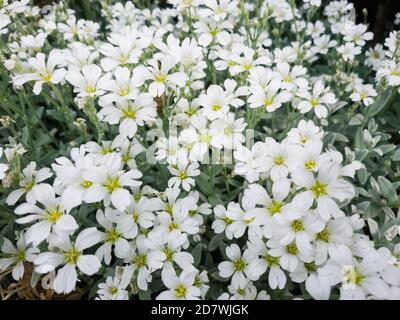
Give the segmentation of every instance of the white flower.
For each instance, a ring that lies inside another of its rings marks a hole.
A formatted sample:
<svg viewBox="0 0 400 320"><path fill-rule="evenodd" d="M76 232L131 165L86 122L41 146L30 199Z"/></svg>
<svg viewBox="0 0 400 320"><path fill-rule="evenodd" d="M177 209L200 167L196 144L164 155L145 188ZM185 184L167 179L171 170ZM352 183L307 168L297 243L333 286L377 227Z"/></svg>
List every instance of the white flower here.
<svg viewBox="0 0 400 320"><path fill-rule="evenodd" d="M317 127L312 120L307 121L303 119L299 121L297 128L293 128L288 132L287 136L288 142L300 145L305 145L309 142L316 142L320 141L323 135L321 128Z"/></svg>
<svg viewBox="0 0 400 320"><path fill-rule="evenodd" d="M158 300L198 300L201 294L200 289L194 286L195 277L196 273L192 271L187 271L183 270L179 277L173 273L162 273L162 280L164 284L169 290L161 292L156 298Z"/></svg>
<svg viewBox="0 0 400 320"><path fill-rule="evenodd" d="M231 240L233 239L233 233L232 226L233 220L227 216L227 211L224 206L220 205L217 205L214 209L214 219L212 223L212 229L213 229L215 233L220 234L224 232L225 230L225 234L228 239ZM228 209L230 209L230 205L231 206L235 204L232 202L228 204Z"/></svg>
<svg viewBox="0 0 400 320"><path fill-rule="evenodd" d="M95 254L101 262L104 258L105 265L109 265L112 257L112 247L114 247L114 252L115 256L119 258L123 258L127 255L130 248L127 240L122 237L122 231L119 227L119 225L114 223L117 221L115 212L111 208L107 207L104 213L99 209L96 213L96 219L99 224L105 229L105 232L100 232L101 237L100 240L105 243L97 249Z"/></svg>
<svg viewBox="0 0 400 320"><path fill-rule="evenodd" d="M313 259L312 255L308 255L300 251L296 244L293 242L286 245L282 245L274 239L269 239L267 245L270 249L269 254L273 257L279 257L279 262L281 267L285 270L292 272L296 269L299 263L303 262L310 263Z"/></svg>
<svg viewBox="0 0 400 320"><path fill-rule="evenodd" d="M65 232L71 232L78 228L78 226L74 218L70 215L65 213L64 205L60 198L56 198L55 193L53 188L49 186L47 187L43 186L42 188L35 190L34 195L36 199L43 207L43 208L27 202L20 205L15 209L15 214L20 215L27 215L17 219L16 222L21 224L25 224L37 220L39 221L29 227L26 233L26 241L29 245L31 243L35 246L39 245L44 240L48 238L52 230L55 226Z"/></svg>
<svg viewBox="0 0 400 320"><path fill-rule="evenodd" d="M207 119L203 116L192 116L192 126L182 131L180 137L181 141L187 144L191 144L189 159L193 161L201 161L208 151L210 147L214 147L218 149L222 148L221 144L220 144L218 135L221 134L219 129L214 127L209 127Z"/></svg>
<svg viewBox="0 0 400 320"><path fill-rule="evenodd" d="M264 107L267 112L272 112L281 107L283 103L285 103L291 100L292 96L290 92L286 90L280 91L282 87L282 81L278 78L273 78L268 84L266 88L263 88L259 86L254 86L250 88L250 96L248 100L251 108Z"/></svg>
<svg viewBox="0 0 400 320"><path fill-rule="evenodd" d="M344 45L342 45L336 49L341 54L344 61L353 61L356 55L359 55L361 52L361 48L357 46L352 42L348 42Z"/></svg>
<svg viewBox="0 0 400 320"><path fill-rule="evenodd" d="M280 226L276 225L277 229L277 233L275 235L276 239L279 239L279 244L286 246L293 242L301 253L308 255L313 255L313 249L311 245L311 242L315 234L323 230L325 225L323 221L317 216L310 215L308 210L300 207L300 205L292 203L289 209L284 214L280 216L278 222Z"/></svg>
<svg viewBox="0 0 400 320"><path fill-rule="evenodd" d="M105 105L98 113L99 119L113 125L119 123L119 132L121 136L131 138L136 134L138 126L143 126L147 123L155 122L157 114L156 105L151 95L145 93L141 93L135 90L132 94L129 100L117 101L115 105Z"/></svg>
<svg viewBox="0 0 400 320"><path fill-rule="evenodd" d="M3 13L1 13L0 16L0 34L5 34L9 31L7 30L9 29L5 28L11 21L9 16Z"/></svg>
<svg viewBox="0 0 400 320"><path fill-rule="evenodd" d="M230 37L228 32L223 29L230 29L234 26L227 20L221 22L221 21L217 22L213 19L203 19L195 23L194 22L195 33L199 33L198 41L201 46L206 47L210 45L211 43L215 42L222 45L227 45L229 41Z"/></svg>
<svg viewBox="0 0 400 320"><path fill-rule="evenodd" d="M298 186L307 188L307 190L297 195L296 198L307 207L311 207L315 199L317 205L317 213L326 221L330 220L330 216L339 217L343 215L337 204L333 199L341 201L354 197L355 191L352 185L340 177L340 166L327 163L321 166L318 171L316 178L310 170L300 169L292 173L293 182Z"/></svg>
<svg viewBox="0 0 400 320"><path fill-rule="evenodd" d="M21 86L25 83L31 81L35 81L33 89L33 93L37 95L41 92L43 83L47 83L58 84L63 80L66 72L64 68L56 69L56 67L63 61L63 56L59 49L54 49L50 52L46 62L46 57L44 53L39 53L34 57L28 59L29 66L35 71L28 73L21 74L13 77L13 83L17 86Z"/></svg>
<svg viewBox="0 0 400 320"><path fill-rule="evenodd" d="M269 267L268 280L269 286L273 289L280 288L278 289L283 289L286 283L286 276L280 267L279 261L279 257L270 256L269 251L264 241L260 238L256 236L250 236L247 243L248 249L253 253L256 258L250 261L249 270L253 278L257 279L266 272Z"/></svg>
<svg viewBox="0 0 400 320"><path fill-rule="evenodd" d="M65 77L66 80L71 83L74 87L74 91L78 97L92 97L104 95L105 91L99 88L105 87L105 82L110 80L107 75L102 76L102 72L101 68L93 64L83 66L81 71L75 69L69 70Z"/></svg>
<svg viewBox="0 0 400 320"><path fill-rule="evenodd" d="M208 87L206 94L201 94L198 101L199 105L203 107L201 110L202 114L210 120L214 120L219 118L223 118L229 110L229 106L231 105L237 108L245 103L242 100L237 98L237 96L245 95L247 91L243 86L237 89L236 93L233 92L236 86L236 81L228 79L224 81L225 90L221 87L217 85L212 85Z"/></svg>
<svg viewBox="0 0 400 320"><path fill-rule="evenodd" d="M321 0L303 0L304 3L310 3L310 5L318 7L321 6Z"/></svg>
<svg viewBox="0 0 400 320"><path fill-rule="evenodd" d="M163 212L159 213L157 217L158 225L158 229L162 230L166 234L173 232L176 233L175 229L181 233L185 233L189 235L193 234L197 234L199 230L199 225L198 221L189 216L189 211L186 206L187 202L182 201L179 205L174 206L171 213Z"/></svg>
<svg viewBox="0 0 400 320"><path fill-rule="evenodd" d="M39 183L51 177L52 175L49 168L43 168L37 171L36 170L36 162L31 161L27 167L23 169L23 177L20 181L19 184L21 188L13 191L9 194L6 200L6 203L11 206L15 204L19 200L22 195L26 193L26 201L34 204L36 201L34 194L40 192L36 189L40 189L43 185L47 185L48 184Z"/></svg>
<svg viewBox="0 0 400 320"><path fill-rule="evenodd" d="M331 258L333 263L328 264L320 269L320 274L325 275L329 278L330 284L334 285L338 283L342 283L341 292L341 299L347 300L350 299L365 299L369 294L380 299L386 299L388 294L388 286L381 278L379 272L385 268L386 262L382 255L373 250L366 254L360 262L354 258L351 252L347 246L341 245L335 248L331 253Z"/></svg>
<svg viewBox="0 0 400 320"><path fill-rule="evenodd" d="M89 169L85 169L82 174L84 179L88 181L92 181L98 185L97 191L99 194L99 198L103 199L106 206L112 203L114 207L120 210L124 210L129 205L131 196L129 191L122 187L133 187L138 186L142 183L136 179L142 178L142 173L136 169L132 169L126 172L121 170L123 165L121 156L115 153L111 153L103 158L100 167L93 167Z"/></svg>
<svg viewBox="0 0 400 320"><path fill-rule="evenodd" d="M377 92L375 90L372 85L368 84L366 85L356 85L354 88L353 92L350 96L351 100L355 102L361 102L366 106L372 104L374 100L373 97L377 96Z"/></svg>
<svg viewBox="0 0 400 320"><path fill-rule="evenodd" d="M269 168L269 164L265 157L266 153L266 147L264 143L258 142L250 150L245 147L241 146L237 148L234 152L234 157L237 162L234 169L235 173L241 175L245 176L250 183L258 180L262 172L266 172Z"/></svg>
<svg viewBox="0 0 400 320"><path fill-rule="evenodd" d="M83 273L90 276L94 274L99 270L101 265L99 260L95 255L87 254L83 254L84 250L93 246L100 241L100 235L96 228L87 228L80 232L73 243L70 241L69 236L64 233L58 233L53 235L49 240L54 249L59 249L55 252L45 252L38 255L34 262L35 266L35 271L39 273L47 273L55 270L58 266L63 265L61 269L58 270L54 283L54 290L58 293L68 293L74 290L78 279L77 274L76 267Z"/></svg>
<svg viewBox="0 0 400 320"><path fill-rule="evenodd" d="M136 243L132 243L130 251L124 260L124 262L129 264L124 267L122 275L122 283L124 286L128 285L131 281L134 275L136 275L136 279L137 285L140 289L145 291L148 290L148 283L150 283L152 279L151 273L154 270L149 257L150 250L146 244L145 236L141 235L136 239Z"/></svg>
<svg viewBox="0 0 400 320"><path fill-rule="evenodd" d="M363 24L345 24L345 29L341 32L345 35L343 39L348 42L350 41L361 47L365 45L366 41L372 40L373 38L373 33L371 32L367 32L367 25Z"/></svg>
<svg viewBox="0 0 400 320"><path fill-rule="evenodd" d="M183 186L181 187L186 191L190 191L191 187L195 186L195 181L192 177L198 176L200 174L199 165L198 163L189 163L186 161L179 159L178 155L178 161L177 165L171 165L167 168L174 177L170 178L168 182L168 188Z"/></svg>
<svg viewBox="0 0 400 320"><path fill-rule="evenodd" d="M298 89L306 90L308 87L308 83L307 79L301 76L306 75L307 69L301 66L295 66L291 69L289 63L278 63L276 67L279 76L281 81L281 88L287 90L294 92Z"/></svg>
<svg viewBox="0 0 400 320"><path fill-rule="evenodd" d="M225 19L228 15L233 16L231 15L237 13L238 9L238 5L237 0L204 0L204 5L208 8L202 10L202 15L205 16L212 16L215 21L221 21Z"/></svg>
<svg viewBox="0 0 400 320"><path fill-rule="evenodd" d="M230 261L226 261L219 263L218 268L220 276L224 278L228 278L232 277L232 283L244 281L248 278L251 280L255 280L251 271L250 266L250 262L254 259L254 255L247 249L242 255L240 248L237 244L232 244L226 248L226 254Z"/></svg>
<svg viewBox="0 0 400 320"><path fill-rule="evenodd" d="M376 71L379 67L383 61L385 57L385 52L382 45L380 44L376 44L375 47L369 48L366 53L366 57L365 64L368 66L370 66Z"/></svg>
<svg viewBox="0 0 400 320"><path fill-rule="evenodd" d="M149 257L149 265L153 270L162 269L162 273L174 272L174 264L178 265L183 270L194 270L193 264L194 260L192 255L190 253L182 251L182 246L187 243L188 239L185 233L180 233L177 229L167 234L166 234L160 229L152 231L148 237L146 244L150 250Z"/></svg>
<svg viewBox="0 0 400 320"><path fill-rule="evenodd" d="M143 77L138 69L133 70L132 75L130 70L124 67L118 67L113 71L114 79L107 79L107 81L101 81L102 87L98 88L107 91L99 100L99 105L104 107L109 105L113 102L122 102L126 100L134 100L137 96L137 88L141 86L144 81Z"/></svg>
<svg viewBox="0 0 400 320"><path fill-rule="evenodd" d="M123 236L128 239L134 239L138 234L139 227L146 229L152 228L155 217L153 213L156 210L160 208L160 203L159 199L148 199L147 197L141 196L139 200L132 199L130 203L123 212L117 212L118 216L116 218L117 224L117 228L121 231Z"/></svg>
<svg viewBox="0 0 400 320"><path fill-rule="evenodd" d="M128 291L127 291L125 286L121 285L121 279L117 277L110 277L110 276L106 278L106 282L104 283L100 283L98 286L99 290L97 292L98 295L98 299L103 300L128 300Z"/></svg>
<svg viewBox="0 0 400 320"><path fill-rule="evenodd" d="M138 34L131 32L130 34L124 35L119 34L114 36L115 37L110 36L109 39L110 43L105 43L100 46L99 50L101 54L106 57L102 58L100 63L102 68L106 71L114 70L117 66L125 67L128 65L136 64L144 49L148 44L147 38L140 38Z"/></svg>
<svg viewBox="0 0 400 320"><path fill-rule="evenodd" d="M149 93L154 97L159 97L163 94L167 87L184 87L188 79L187 75L183 72L170 73L172 69L178 62L174 56L168 55L167 56L163 56L160 60L152 59L148 61L149 67L147 68L144 67L140 68L140 71L145 80L150 80L152 81L149 86Z"/></svg>
<svg viewBox="0 0 400 320"><path fill-rule="evenodd" d="M328 110L327 105L335 104L336 100L335 95L331 92L329 92L329 88L325 88L322 81L317 81L314 85L312 92L304 91L301 90L297 92L297 96L299 96L303 100L298 103L297 106L301 113L305 113L313 110L318 118L326 118L328 114Z"/></svg>
<svg viewBox="0 0 400 320"><path fill-rule="evenodd" d="M251 184L245 191L243 200L253 204L256 207L246 210L245 217L247 219L254 219L262 228L263 235L269 239L280 229L276 225L278 217L291 209L289 205L285 200L290 191L290 182L286 179L281 179L274 182L272 186L272 199L266 190L261 186L257 184Z"/></svg>
<svg viewBox="0 0 400 320"><path fill-rule="evenodd" d="M391 60L387 60L380 66L377 72L376 76L377 80L381 80L383 79L387 80L388 85L391 86L399 86L400 84L400 63L396 63L395 61Z"/></svg>
<svg viewBox="0 0 400 320"><path fill-rule="evenodd" d="M4 271L13 265L12 276L14 280L18 281L23 278L24 272L24 261L32 262L36 259L36 254L40 252L40 251L36 246L30 247L26 244L25 233L21 233L19 237L15 247L9 239L5 238L3 244L1 248L1 252L6 256L0 259L0 271Z"/></svg>

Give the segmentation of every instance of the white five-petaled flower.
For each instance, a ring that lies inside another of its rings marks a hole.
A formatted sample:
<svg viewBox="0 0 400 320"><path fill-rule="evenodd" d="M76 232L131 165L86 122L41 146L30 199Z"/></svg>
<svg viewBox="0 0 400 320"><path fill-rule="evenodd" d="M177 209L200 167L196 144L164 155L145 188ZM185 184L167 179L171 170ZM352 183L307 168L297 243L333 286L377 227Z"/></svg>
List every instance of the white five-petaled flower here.
<svg viewBox="0 0 400 320"><path fill-rule="evenodd" d="M58 65L62 62L63 58L61 51L57 49L53 49L49 54L46 62L46 57L44 53L39 53L34 57L28 59L28 64L34 71L20 74L13 77L13 83L17 86L21 86L27 82L31 81L35 81L33 89L33 93L37 95L41 92L43 84L47 83L58 84L63 80L66 73L66 69L60 68L56 69L57 65Z"/></svg>
<svg viewBox="0 0 400 320"><path fill-rule="evenodd" d="M56 252L42 252L34 261L35 267L35 271L39 273L48 273L55 270L58 266L63 265L58 271L54 281L54 290L58 293L68 293L74 290L78 277L76 269L77 268L83 273L90 276L94 274L99 270L101 265L99 260L95 255L82 253L84 250L93 246L100 241L100 235L96 228L87 228L79 233L74 242L71 242L69 236L64 233L57 233L52 235L49 240Z"/></svg>
<svg viewBox="0 0 400 320"><path fill-rule="evenodd" d="M307 91L299 90L296 95L302 99L297 105L298 110L299 109L301 113L305 113L313 110L318 118L326 118L328 114L328 106L335 103L337 101L334 94L328 90L330 89L325 87L323 82L319 80L314 85L313 89L311 93Z"/></svg>

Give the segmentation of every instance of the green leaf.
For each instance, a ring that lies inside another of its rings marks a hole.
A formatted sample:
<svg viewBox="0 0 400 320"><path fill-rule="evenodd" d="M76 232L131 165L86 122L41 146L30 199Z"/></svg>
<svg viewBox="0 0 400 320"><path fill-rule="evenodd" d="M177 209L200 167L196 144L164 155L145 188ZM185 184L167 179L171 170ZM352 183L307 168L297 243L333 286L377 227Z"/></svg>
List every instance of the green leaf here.
<svg viewBox="0 0 400 320"><path fill-rule="evenodd" d="M390 202L395 202L399 199L398 198L396 191L389 180L382 176L381 176L379 177L378 178L378 182L379 188L382 193L387 199Z"/></svg>
<svg viewBox="0 0 400 320"><path fill-rule="evenodd" d="M140 300L151 300L151 295L149 291L150 290L144 291L140 290L138 294Z"/></svg>
<svg viewBox="0 0 400 320"><path fill-rule="evenodd" d="M383 110L383 109L388 103L390 99L392 94L392 90L391 89L387 89L384 93L380 95L378 99L376 99L374 103L373 103L367 107L365 109L363 113L366 119L370 118L374 116Z"/></svg>
<svg viewBox="0 0 400 320"><path fill-rule="evenodd" d="M194 259L194 264L198 266L201 260L202 252L202 243L198 243L194 249L193 249L191 253Z"/></svg>
<svg viewBox="0 0 400 320"><path fill-rule="evenodd" d="M394 154L392 156L392 160L395 161L400 161L400 149L396 150Z"/></svg>
<svg viewBox="0 0 400 320"><path fill-rule="evenodd" d="M40 279L41 276L42 275L34 271L32 273L31 281L31 285L33 288L36 287L36 286Z"/></svg>
<svg viewBox="0 0 400 320"><path fill-rule="evenodd" d="M363 139L363 131L362 127L358 127L355 136L354 140L355 138L354 145L355 143L355 148L359 150L366 149L366 146Z"/></svg>
<svg viewBox="0 0 400 320"><path fill-rule="evenodd" d="M199 176L196 177L196 185L200 190L200 191L206 195L210 196L211 195L211 191L209 185L209 179L208 175L203 172L201 172Z"/></svg>
<svg viewBox="0 0 400 320"><path fill-rule="evenodd" d="M223 240L225 236L224 233L219 233L221 234L216 234L211 240L208 247L209 251L213 251L217 249L218 248L220 244Z"/></svg>

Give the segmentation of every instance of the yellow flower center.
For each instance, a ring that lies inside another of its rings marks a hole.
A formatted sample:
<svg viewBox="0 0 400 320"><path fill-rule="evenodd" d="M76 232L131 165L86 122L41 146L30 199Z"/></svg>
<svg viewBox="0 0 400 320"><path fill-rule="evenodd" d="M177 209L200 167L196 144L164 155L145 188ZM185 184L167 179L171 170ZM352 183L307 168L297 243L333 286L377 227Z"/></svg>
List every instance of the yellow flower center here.
<svg viewBox="0 0 400 320"><path fill-rule="evenodd" d="M51 71L50 70L46 70L46 72L41 74L39 74L39 77L45 82L50 82L52 77Z"/></svg>
<svg viewBox="0 0 400 320"><path fill-rule="evenodd" d="M113 229L106 232L106 234L105 238L106 242L116 243L115 242L120 238L120 234L114 227Z"/></svg>
<svg viewBox="0 0 400 320"><path fill-rule="evenodd" d="M266 98L264 101L264 106L267 107L271 106L273 104L274 100L273 98Z"/></svg>
<svg viewBox="0 0 400 320"><path fill-rule="evenodd" d="M275 200L273 200L270 205L270 206L267 207L267 209L271 216L275 215L277 213L281 212L281 209L283 205L282 203Z"/></svg>
<svg viewBox="0 0 400 320"><path fill-rule="evenodd" d="M171 231L175 230L179 228L179 225L173 222L171 222L168 227L169 231Z"/></svg>
<svg viewBox="0 0 400 320"><path fill-rule="evenodd" d="M57 222L58 220L63 214L59 207L54 208L56 209L47 212L47 217L48 221L52 222L53 223Z"/></svg>
<svg viewBox="0 0 400 320"><path fill-rule="evenodd" d="M25 251L21 250L18 250L17 255L16 253L16 258L18 262L22 262L25 261L26 255L25 256Z"/></svg>
<svg viewBox="0 0 400 320"><path fill-rule="evenodd" d="M344 273L343 284L351 284L355 285L360 286L363 281L366 278L353 266L348 266L345 271Z"/></svg>
<svg viewBox="0 0 400 320"><path fill-rule="evenodd" d="M218 33L220 31L216 28L214 29L210 29L209 34L213 36L211 37L215 37Z"/></svg>
<svg viewBox="0 0 400 320"><path fill-rule="evenodd" d="M316 234L316 240L322 242L328 243L330 238L330 233L328 229L326 228L320 232Z"/></svg>
<svg viewBox="0 0 400 320"><path fill-rule="evenodd" d="M126 163L124 164L128 163L129 160L131 160L131 156L127 153L123 155L122 154L122 159L123 163Z"/></svg>
<svg viewBox="0 0 400 320"><path fill-rule="evenodd" d="M112 148L108 146L106 146L102 148L101 153L104 155L108 154L113 152Z"/></svg>
<svg viewBox="0 0 400 320"><path fill-rule="evenodd" d="M292 221L291 225L292 229L295 233L300 232L305 230L303 222L300 220L295 220L293 221Z"/></svg>
<svg viewBox="0 0 400 320"><path fill-rule="evenodd" d="M134 259L133 261L134 263L138 268L145 267L147 263L147 256L145 255L137 255Z"/></svg>
<svg viewBox="0 0 400 320"><path fill-rule="evenodd" d="M180 180L184 180L188 178L188 176L186 172L187 171L180 171L178 175L178 177Z"/></svg>
<svg viewBox="0 0 400 320"><path fill-rule="evenodd" d="M314 160L310 160L306 162L305 163L304 165L306 169L311 170L315 169L316 165L316 162Z"/></svg>
<svg viewBox="0 0 400 320"><path fill-rule="evenodd" d="M118 293L118 288L113 286L114 287L110 287L109 289L109 293L112 295L114 295Z"/></svg>
<svg viewBox="0 0 400 320"><path fill-rule="evenodd" d="M136 111L134 110L130 107L127 107L129 108L123 110L122 113L123 111L123 116L124 118L135 119L136 117Z"/></svg>
<svg viewBox="0 0 400 320"><path fill-rule="evenodd" d="M293 243L286 246L286 248L287 253L288 253L292 255L296 255L298 252L298 248L297 248L296 244Z"/></svg>
<svg viewBox="0 0 400 320"><path fill-rule="evenodd" d="M273 159L275 165L280 166L278 165L283 165L285 160L283 156L279 155L275 157L274 160Z"/></svg>
<svg viewBox="0 0 400 320"><path fill-rule="evenodd" d="M166 247L164 250L164 253L166 257L166 261L171 262L173 261L174 255L174 251L173 251L170 249Z"/></svg>
<svg viewBox="0 0 400 320"><path fill-rule="evenodd" d="M166 77L165 76L160 74L161 75L156 75L155 77L155 81L157 82L164 83L166 81Z"/></svg>
<svg viewBox="0 0 400 320"><path fill-rule="evenodd" d="M96 87L93 85L87 85L85 89L86 92L89 93L95 93L96 91Z"/></svg>
<svg viewBox="0 0 400 320"><path fill-rule="evenodd" d="M317 180L311 188L312 189L310 189L316 198L318 198L327 194L326 187L327 189L327 185L322 183Z"/></svg>
<svg viewBox="0 0 400 320"><path fill-rule="evenodd" d="M173 209L173 205L171 204L166 204L165 211L170 215L172 215Z"/></svg>
<svg viewBox="0 0 400 320"><path fill-rule="evenodd" d="M25 188L26 191L30 191L33 187L35 184L35 182L33 181L31 181L27 183L24 188Z"/></svg>
<svg viewBox="0 0 400 320"><path fill-rule="evenodd" d="M185 112L185 113L188 117L192 117L195 113L196 115L197 110L193 108L189 107Z"/></svg>
<svg viewBox="0 0 400 320"><path fill-rule="evenodd" d="M124 65L128 63L128 57L127 57L123 55L122 54L118 60L121 65Z"/></svg>
<svg viewBox="0 0 400 320"><path fill-rule="evenodd" d="M119 95L123 97L128 95L130 92L129 88L120 88Z"/></svg>
<svg viewBox="0 0 400 320"><path fill-rule="evenodd" d="M118 178L116 177L109 177L104 185L104 186L108 191L110 193L114 192L116 190L121 186Z"/></svg>
<svg viewBox="0 0 400 320"><path fill-rule="evenodd" d="M224 221L226 225L229 225L233 223L233 220L226 216L223 218L223 222Z"/></svg>
<svg viewBox="0 0 400 320"><path fill-rule="evenodd" d="M227 63L229 67L232 67L238 64L234 61L233 60L229 60L231 61L227 61L229 62Z"/></svg>
<svg viewBox="0 0 400 320"><path fill-rule="evenodd" d="M243 66L244 70L249 71L251 68L252 70L252 65L250 64L244 64Z"/></svg>
<svg viewBox="0 0 400 320"><path fill-rule="evenodd" d="M264 259L268 265L268 266L272 267L270 266L275 266L279 265L279 257L275 257L268 254L267 254L263 257Z"/></svg>
<svg viewBox="0 0 400 320"><path fill-rule="evenodd" d="M71 247L68 251L64 252L64 259L65 263L76 264L78 259L80 255L80 252L78 251L73 247Z"/></svg>
<svg viewBox="0 0 400 320"><path fill-rule="evenodd" d="M311 107L312 106L314 109L319 103L319 101L317 99L313 98L310 100Z"/></svg>
<svg viewBox="0 0 400 320"><path fill-rule="evenodd" d="M305 145L304 144L308 141L308 138L305 136L301 136L300 140L301 144Z"/></svg>
<svg viewBox="0 0 400 320"><path fill-rule="evenodd" d="M200 141L206 143L210 143L211 139L212 141L212 136L207 134L202 135L200 137Z"/></svg>
<svg viewBox="0 0 400 320"><path fill-rule="evenodd" d="M217 104L215 105L214 105L210 108L214 111L219 111L221 108L221 106Z"/></svg>
<svg viewBox="0 0 400 320"><path fill-rule="evenodd" d="M234 261L233 262L234 267L235 271L239 271L240 272L245 270L246 266L246 261L241 258L238 259Z"/></svg>
<svg viewBox="0 0 400 320"><path fill-rule="evenodd" d="M178 285L175 289L175 296L180 299L185 298L186 296L187 291L186 287L182 284Z"/></svg>
<svg viewBox="0 0 400 320"><path fill-rule="evenodd" d="M92 186L93 184L94 183L88 180L85 180L81 182L80 185L85 188L88 188Z"/></svg>

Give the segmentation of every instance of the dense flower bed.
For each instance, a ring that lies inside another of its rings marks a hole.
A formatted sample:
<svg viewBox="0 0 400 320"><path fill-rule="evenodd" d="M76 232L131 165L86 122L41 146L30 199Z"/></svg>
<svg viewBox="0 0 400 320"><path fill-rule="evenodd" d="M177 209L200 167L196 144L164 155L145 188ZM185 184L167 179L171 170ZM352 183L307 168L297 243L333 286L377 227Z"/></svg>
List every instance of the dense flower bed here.
<svg viewBox="0 0 400 320"><path fill-rule="evenodd" d="M0 204L0 292L3 298L12 298L31 288L34 298L52 291L61 296L79 293L83 298L122 299L400 299L399 188L400 157L399 140L400 33L392 31L383 44L370 45L373 35L364 24L356 24L353 5L346 1L296 0L169 0L169 8L158 8L151 0L149 6L100 0L86 2L87 12L77 11L60 3L45 8L31 7L28 0L5 1L0 10L1 53ZM81 19L86 12L94 21ZM19 290L19 283L29 283Z"/></svg>

